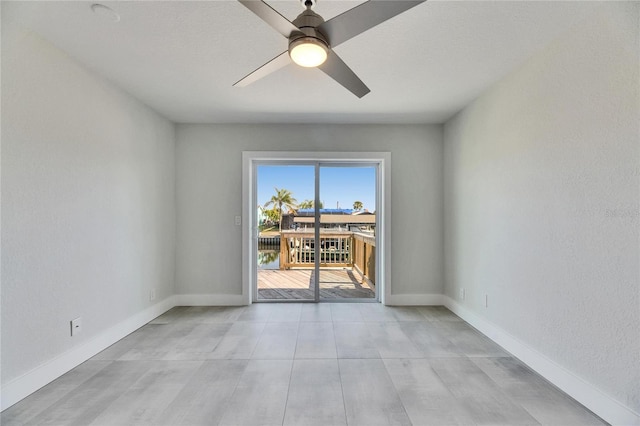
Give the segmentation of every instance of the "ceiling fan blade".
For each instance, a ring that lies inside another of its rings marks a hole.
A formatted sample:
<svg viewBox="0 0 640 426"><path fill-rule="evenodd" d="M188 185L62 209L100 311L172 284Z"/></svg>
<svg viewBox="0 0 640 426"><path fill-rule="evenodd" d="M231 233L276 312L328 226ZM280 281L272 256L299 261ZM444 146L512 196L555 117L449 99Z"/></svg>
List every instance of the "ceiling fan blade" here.
<svg viewBox="0 0 640 426"><path fill-rule="evenodd" d="M371 91L357 76L335 52L329 51L327 59L323 64L317 67L358 97L361 98Z"/></svg>
<svg viewBox="0 0 640 426"><path fill-rule="evenodd" d="M288 51L285 51L257 69L241 79L237 82L233 84L233 86L244 87L291 63Z"/></svg>
<svg viewBox="0 0 640 426"><path fill-rule="evenodd" d="M293 31L299 31L299 29L273 8L263 1L259 0L237 0L285 37L288 38Z"/></svg>
<svg viewBox="0 0 640 426"><path fill-rule="evenodd" d="M328 38L331 47L334 47L403 12L426 1L427 0L413 1L389 0L370 0L355 7L321 24L317 29Z"/></svg>

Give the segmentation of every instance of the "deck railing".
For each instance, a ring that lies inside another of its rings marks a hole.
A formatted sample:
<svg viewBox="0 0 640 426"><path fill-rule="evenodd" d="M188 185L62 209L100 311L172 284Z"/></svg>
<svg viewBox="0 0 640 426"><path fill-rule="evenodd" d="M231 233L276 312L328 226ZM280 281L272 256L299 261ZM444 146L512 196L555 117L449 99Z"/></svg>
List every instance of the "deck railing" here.
<svg viewBox="0 0 640 426"><path fill-rule="evenodd" d="M353 258L354 266L363 276L368 278L375 285L376 256L375 243L375 237L373 236L360 233L354 233L353 237L354 241L353 246Z"/></svg>
<svg viewBox="0 0 640 426"><path fill-rule="evenodd" d="M354 267L366 278L375 284L375 237L365 234L348 231L320 230L320 267ZM315 266L315 236L313 231L282 231L280 242L280 269L303 268L310 268Z"/></svg>

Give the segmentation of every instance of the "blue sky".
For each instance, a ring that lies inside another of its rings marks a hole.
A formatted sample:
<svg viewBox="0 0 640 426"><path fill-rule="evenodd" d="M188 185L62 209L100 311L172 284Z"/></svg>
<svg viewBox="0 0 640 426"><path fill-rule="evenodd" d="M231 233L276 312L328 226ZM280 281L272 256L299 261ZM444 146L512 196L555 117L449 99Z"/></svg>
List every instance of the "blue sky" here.
<svg viewBox="0 0 640 426"><path fill-rule="evenodd" d="M338 202L340 208L353 208L353 202L357 200L362 202L366 210L375 211L375 167L320 167L320 199L323 203L325 208L336 208ZM258 180L257 191L258 205L264 205L275 193L274 187L287 189L292 192L294 198L299 202L314 199L314 166L282 166L260 165L257 174Z"/></svg>

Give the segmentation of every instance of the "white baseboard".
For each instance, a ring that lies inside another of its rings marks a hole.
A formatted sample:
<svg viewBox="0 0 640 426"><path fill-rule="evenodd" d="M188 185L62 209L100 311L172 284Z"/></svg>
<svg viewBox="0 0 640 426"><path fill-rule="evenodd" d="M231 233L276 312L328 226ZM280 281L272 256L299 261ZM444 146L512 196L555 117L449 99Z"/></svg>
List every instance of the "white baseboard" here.
<svg viewBox="0 0 640 426"><path fill-rule="evenodd" d="M440 306L444 303L442 294L392 294L385 297L385 305L394 306Z"/></svg>
<svg viewBox="0 0 640 426"><path fill-rule="evenodd" d="M444 305L453 312L522 361L535 371L606 421L613 425L635 426L640 425L640 415L592 385L519 340L491 322L478 315L447 296L442 296Z"/></svg>
<svg viewBox="0 0 640 426"><path fill-rule="evenodd" d="M238 306L247 305L246 301L247 297L242 295L216 294L174 294L175 306Z"/></svg>
<svg viewBox="0 0 640 426"><path fill-rule="evenodd" d="M138 313L108 329L92 339L69 350L2 386L0 393L1 397L0 410L4 410L87 360L170 309L175 306L173 295Z"/></svg>

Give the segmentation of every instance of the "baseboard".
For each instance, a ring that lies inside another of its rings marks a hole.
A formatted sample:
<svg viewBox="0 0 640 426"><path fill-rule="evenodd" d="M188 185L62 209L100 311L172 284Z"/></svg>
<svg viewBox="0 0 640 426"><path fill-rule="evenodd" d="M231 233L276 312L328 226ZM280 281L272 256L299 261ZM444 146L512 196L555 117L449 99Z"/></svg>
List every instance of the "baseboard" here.
<svg viewBox="0 0 640 426"><path fill-rule="evenodd" d="M174 296L175 306L239 306L246 305L246 296L240 295L218 294L176 294Z"/></svg>
<svg viewBox="0 0 640 426"><path fill-rule="evenodd" d="M391 306L438 306L443 305L443 294L392 294L385 297L385 304Z"/></svg>
<svg viewBox="0 0 640 426"><path fill-rule="evenodd" d="M4 410L51 382L139 328L163 313L175 306L173 295L119 323L88 341L61 354L19 377L9 382L1 388L0 393L1 397L0 410Z"/></svg>
<svg viewBox="0 0 640 426"><path fill-rule="evenodd" d="M507 350L549 381L609 423L613 425L622 425L627 426L640 425L640 415L592 385L519 340L491 322L483 318L460 304L448 296L442 296L444 305L453 312Z"/></svg>

